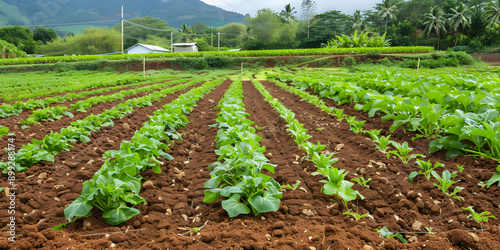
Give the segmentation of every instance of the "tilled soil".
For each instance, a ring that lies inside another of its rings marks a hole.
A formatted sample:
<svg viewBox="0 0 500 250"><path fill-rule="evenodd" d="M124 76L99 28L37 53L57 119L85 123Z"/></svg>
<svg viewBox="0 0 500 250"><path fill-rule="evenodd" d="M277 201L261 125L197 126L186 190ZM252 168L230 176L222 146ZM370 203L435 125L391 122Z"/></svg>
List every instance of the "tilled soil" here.
<svg viewBox="0 0 500 250"><path fill-rule="evenodd" d="M461 208L473 205L476 211L488 211L500 218L498 209L500 188L494 185L487 190L477 185L479 181L486 182L497 166L493 161L460 156L450 162L446 160L443 152L433 155L426 154L428 141L420 139L413 142L409 139L415 134L396 131L392 139L399 142L408 141L415 152L425 154L428 160L445 163L445 169L455 172L457 163L466 167L458 176L458 185L467 188L459 193L463 200L453 200L443 194L422 176L416 177L413 185L406 180L410 172L417 170L414 164L405 164L374 149L373 143L350 131L348 124L327 115L317 108L269 82L263 82L264 86L288 108L295 112L297 120L305 125L312 137L309 141L328 145L326 151L334 152L339 160L334 166L350 171L346 179L359 177L372 178L368 188L358 184L354 186L366 199L350 202L346 208L337 198L321 194L321 177L310 175L316 168L310 163L299 159L304 156L286 130L286 124L249 81L244 83L245 103L249 116L262 139L261 144L267 148L266 154L271 163L278 165L272 176L281 184L294 184L299 179L300 184L297 190L285 189L280 210L256 216L245 215L230 219L218 201L210 204L203 203L204 182L211 178L206 167L217 160L214 143L217 130L209 127L216 120L218 110L213 110L231 83L227 81L202 98L189 116L190 123L182 130L184 141L175 143L169 153L174 157L174 161L166 161L159 175L150 170L142 174L149 180L144 182L140 195L146 199L146 203L136 206L142 213L119 226L108 226L97 209L92 211L94 216L71 225L61 231L54 231L49 228L64 222L64 208L80 195L82 182L91 178L100 166L102 153L110 149L118 149L121 141L130 139L152 112L175 98L179 93L169 94L168 99L133 113L116 122L114 127L104 129L92 135L92 142L84 143L58 155L55 163L37 164L25 173L16 174L19 187L17 214L18 236L16 243L10 244L5 237L0 238L0 248L69 248L81 249L98 248L137 249L446 249L499 249L499 225L496 219L482 225L485 231L467 231L481 228L479 224L472 222ZM389 134L389 124L381 124L379 118L370 118L346 104L344 113L366 120L364 129L383 129L383 134ZM375 229L385 226L400 233L412 243L405 245L396 240L380 238ZM373 218L366 217L356 221L351 217L342 213L347 211L369 213ZM7 204L1 206L0 215L3 224L7 222ZM433 234L428 234L426 228L432 228ZM329 100L325 100L330 107L335 105ZM2 191L0 199L7 199ZM193 231L194 227L201 228L199 232ZM3 178L0 186L6 185Z"/></svg>

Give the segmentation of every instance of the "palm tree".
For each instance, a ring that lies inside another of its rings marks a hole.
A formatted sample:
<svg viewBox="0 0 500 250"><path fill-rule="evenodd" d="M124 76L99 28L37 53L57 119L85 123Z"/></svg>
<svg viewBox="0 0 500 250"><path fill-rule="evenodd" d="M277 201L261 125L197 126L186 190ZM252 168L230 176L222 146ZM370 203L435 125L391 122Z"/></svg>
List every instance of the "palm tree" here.
<svg viewBox="0 0 500 250"><path fill-rule="evenodd" d="M242 31L241 32L241 38L243 42L246 42L250 40L254 40L256 38L254 34L253 36L253 31L250 26L247 26L246 30Z"/></svg>
<svg viewBox="0 0 500 250"><path fill-rule="evenodd" d="M489 3L485 6L485 19L487 24L490 28L491 29L494 25L496 23L500 22L500 0L496 1L493 1Z"/></svg>
<svg viewBox="0 0 500 250"><path fill-rule="evenodd" d="M285 6L285 9L280 12L279 16L283 18L289 23L292 21L296 21L297 20L295 16L293 15L297 13L297 11L295 11L295 7L291 7L290 3Z"/></svg>
<svg viewBox="0 0 500 250"><path fill-rule="evenodd" d="M446 32L446 26L445 28L446 20L446 19L443 12L439 6L434 6L431 10L431 12L426 14L425 16L425 20L424 24L426 27L424 31L428 35L426 36L430 36L431 32L433 31L435 32L437 37L438 37L438 44L437 48L439 51L440 41L440 36L441 32Z"/></svg>
<svg viewBox="0 0 500 250"><path fill-rule="evenodd" d="M461 28L462 30L470 25L471 21L472 12L470 8L466 5L462 3L460 3L454 10L452 7L451 12L452 12L449 16L449 24L450 28L454 31L456 35L455 46L457 45L459 33Z"/></svg>
<svg viewBox="0 0 500 250"><path fill-rule="evenodd" d="M387 34L388 20L396 19L395 13L397 9L398 8L394 5L391 6L390 4L390 0L383 0L381 4L377 4L377 9L379 10L378 15L380 17L381 17L386 20L385 31Z"/></svg>
<svg viewBox="0 0 500 250"><path fill-rule="evenodd" d="M178 37L177 42L182 42L186 43L189 42L189 30L186 24L182 24L182 26L180 30L178 31L181 33Z"/></svg>
<svg viewBox="0 0 500 250"><path fill-rule="evenodd" d="M361 22L362 22L360 10L356 10L356 11L353 15L353 19L352 17L353 22L352 29L355 30L359 30L360 28Z"/></svg>

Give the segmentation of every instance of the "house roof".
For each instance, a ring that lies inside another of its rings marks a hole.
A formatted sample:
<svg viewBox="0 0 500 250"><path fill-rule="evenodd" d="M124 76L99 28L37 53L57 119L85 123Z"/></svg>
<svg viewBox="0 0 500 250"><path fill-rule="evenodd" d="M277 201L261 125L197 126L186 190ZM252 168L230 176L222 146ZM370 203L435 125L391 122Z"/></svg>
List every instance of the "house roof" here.
<svg viewBox="0 0 500 250"><path fill-rule="evenodd" d="M166 49L158 46L153 45L149 45L137 43L138 44L136 44L132 46L125 50L127 50L127 51L135 47L140 46L144 47L150 50L157 51L167 52L170 51Z"/></svg>
<svg viewBox="0 0 500 250"><path fill-rule="evenodd" d="M189 47L195 45L199 47L197 43L174 43L173 46L182 47Z"/></svg>

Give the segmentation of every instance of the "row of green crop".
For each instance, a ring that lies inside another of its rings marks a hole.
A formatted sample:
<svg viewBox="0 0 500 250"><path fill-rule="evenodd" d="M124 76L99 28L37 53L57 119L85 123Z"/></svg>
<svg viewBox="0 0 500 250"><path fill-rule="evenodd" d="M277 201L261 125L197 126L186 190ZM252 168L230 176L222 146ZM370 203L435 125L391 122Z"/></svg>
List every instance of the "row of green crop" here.
<svg viewBox="0 0 500 250"><path fill-rule="evenodd" d="M95 207L102 211L102 216L109 225L119 225L141 212L133 206L146 201L139 195L143 178L140 173L149 168L153 169L156 173L160 173L163 163L158 160L160 156L169 161L174 158L163 150L169 150L170 141L180 139L180 135L176 130L187 125L189 121L186 115L190 114L193 109L201 98L223 82L224 77L217 80L205 83L202 87L195 88L180 96L172 102L163 106L163 109L155 111L150 120L144 123L142 128L134 134L131 140L122 142L119 150L111 150L104 153L105 162L95 174L92 179L83 183L83 189L81 195L64 210L65 218L70 222L53 228L58 229L83 217L88 217L92 215L91 209Z"/></svg>
<svg viewBox="0 0 500 250"><path fill-rule="evenodd" d="M205 193L204 202L216 202L220 196L227 197L222 202L223 209L227 211L230 217L235 217L241 214L248 214L252 211L254 215L266 212L279 210L281 196L281 187L272 177L262 173L263 169L273 173L276 166L267 162L269 161L264 155L266 148L261 146L259 142L262 138L255 134L256 130L250 125L254 123L246 118L247 114L242 101L243 91L241 80L232 84L217 106L220 110L214 126L219 128L216 138L218 161L208 166L212 178L204 183L206 189Z"/></svg>
<svg viewBox="0 0 500 250"><path fill-rule="evenodd" d="M63 102L92 95L99 94L111 91L122 89L128 87L133 87L153 83L160 79L155 78L155 79L143 81L128 85L123 85L106 88L101 88L93 90L88 91L84 91L77 93L69 93L63 96L48 97L44 99L30 99L25 102L19 101L10 105L5 103L0 106L0 118L4 118L15 115L19 115L24 110L33 110L37 108L43 108L51 104L56 103ZM181 79L188 79L192 76L186 76ZM179 80L175 81L176 84ZM174 82L171 83L174 84Z"/></svg>
<svg viewBox="0 0 500 250"><path fill-rule="evenodd" d="M168 70L162 71L149 71L146 79L134 73L125 73L121 74L117 73L101 72L91 72L87 71L79 72L73 72L61 74L40 72L18 73L14 73L2 74L2 83L0 86L0 97L8 101L31 98L66 92L119 85L131 85L137 83L149 83L157 81L180 77L184 77L184 74L180 75L175 75L173 71ZM10 87L3 84L14 83L21 83L20 85ZM193 74L185 74L188 76Z"/></svg>
<svg viewBox="0 0 500 250"><path fill-rule="evenodd" d="M182 79L172 81L151 85L140 88L125 90L109 95L97 96L82 100L70 105L71 108L68 110L76 110L81 112L85 112L93 106L100 103L106 102L110 102L120 100L128 96L136 94L141 92L145 92L154 91L160 89L185 81L186 80ZM53 107L47 107L42 109L34 110L32 115L31 115L26 119L19 122L21 124L40 124L40 122L49 121L53 121L59 119L61 119L64 114L64 116L73 117L73 114L68 111L65 111L69 108L62 106L57 106ZM189 82L194 82L198 83L200 80L193 80ZM30 127L26 125L22 126L23 129Z"/></svg>
<svg viewBox="0 0 500 250"><path fill-rule="evenodd" d="M321 97L331 98L340 104L355 102L358 109L362 109L371 116L382 114L382 121L392 120L391 132L395 131L399 126L404 125L406 129L417 132L415 139L422 137L433 139L429 149L432 154L441 149L448 149L448 157L458 154L465 154L490 158L500 162L500 122L499 111L500 99L495 92L487 92L499 82L495 78L482 84L474 85L472 81L463 80L462 76L455 78L463 81L450 81L428 80L433 77L419 77L416 81L407 81L396 73L393 78L389 77L385 80L377 81L360 77L361 80L351 82L341 81L331 82L327 79L319 79L315 77L280 76L280 80L289 81L294 85L302 89L310 88ZM375 73L369 73L369 77L373 78ZM456 96L460 93L460 99ZM275 78L274 74L269 76ZM384 79L383 75L379 78ZM380 93L377 89L384 92Z"/></svg>
<svg viewBox="0 0 500 250"><path fill-rule="evenodd" d="M153 101L157 101L161 98L167 95L186 88L204 80L202 78L195 81L179 85L159 91L155 92L143 97L131 99L108 110L98 115L92 114L84 119L72 122L70 126L64 128L58 133L52 132L41 140L34 139L33 143L24 145L21 148L16 154L15 166L8 166L11 162L0 162L0 167L4 173L8 172L10 167L16 172L25 171L35 164L41 161L54 161L54 156L65 150L69 152L69 148L73 146L68 143L78 141L85 142L90 141L89 136L92 131L101 129L101 127L114 125L113 119L120 119L126 115L133 112L135 107L142 107L151 106Z"/></svg>
<svg viewBox="0 0 500 250"><path fill-rule="evenodd" d="M359 196L361 200L365 198L359 191L352 189L353 183L345 179L347 172L343 169L338 169L332 165L339 160L337 158L333 158L334 153L324 154L320 153L327 146L320 143L314 144L308 141L312 137L306 133L308 131L295 117L295 113L287 108L269 93L261 83L255 80L251 81L259 92L263 95L265 100L272 106L287 123L287 130L295 139L293 140L297 143L298 148L306 152L306 159L312 162L317 167L317 171L311 175L321 175L324 179L319 181L325 184L322 189L322 192L327 195L336 195L341 198L345 206L348 206L347 202L354 200Z"/></svg>
<svg viewBox="0 0 500 250"><path fill-rule="evenodd" d="M431 52L435 49L431 47L384 47L382 48L339 48L305 49L274 50L252 51L225 51L221 52L217 51L204 52L172 53L155 54L123 55L105 55L83 56L50 57L15 59L4 59L0 60L0 65L36 64L43 63L72 62L92 61L101 60L120 60L135 59L144 57L149 58L165 58L188 57L224 56L231 57L249 57L272 56L294 56L317 55L335 55L358 54L364 54L370 51L374 51L385 54L392 53L422 53Z"/></svg>

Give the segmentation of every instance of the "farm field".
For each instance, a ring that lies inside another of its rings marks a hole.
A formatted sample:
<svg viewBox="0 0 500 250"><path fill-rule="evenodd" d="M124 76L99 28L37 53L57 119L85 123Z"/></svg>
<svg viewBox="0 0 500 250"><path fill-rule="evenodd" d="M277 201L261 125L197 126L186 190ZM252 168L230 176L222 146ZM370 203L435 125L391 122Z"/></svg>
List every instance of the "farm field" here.
<svg viewBox="0 0 500 250"><path fill-rule="evenodd" d="M38 72L2 74L1 92L4 101L0 108L0 147L7 149L0 152L1 188L0 218L2 226L0 249L65 248L170 249L500 249L500 155L500 73L473 68L420 69L368 68L366 72L350 72L346 69L278 67L252 69L242 73L232 70L178 71L169 70L148 71L144 80L141 73L119 73L85 71L42 74L45 89L39 89L37 80L19 81L23 77L34 77ZM12 211L15 211L15 243L8 241ZM15 152L15 166L9 169L9 152ZM16 208L9 208L13 196ZM51 228L65 224L60 231Z"/></svg>

